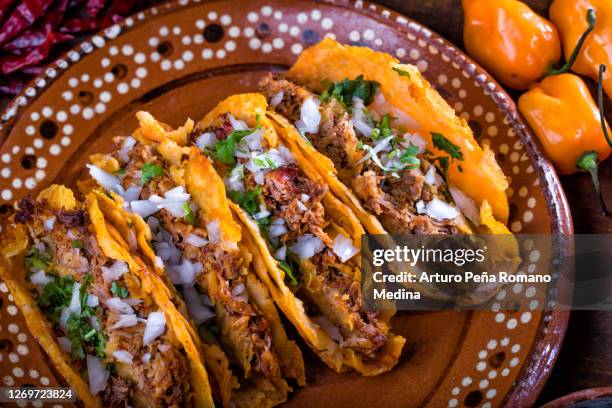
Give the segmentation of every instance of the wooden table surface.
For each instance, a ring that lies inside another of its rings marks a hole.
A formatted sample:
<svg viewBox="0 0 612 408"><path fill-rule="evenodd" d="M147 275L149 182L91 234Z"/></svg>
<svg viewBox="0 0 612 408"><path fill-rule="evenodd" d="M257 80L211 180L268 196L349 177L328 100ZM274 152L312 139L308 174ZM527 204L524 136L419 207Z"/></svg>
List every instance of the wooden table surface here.
<svg viewBox="0 0 612 408"><path fill-rule="evenodd" d="M612 385L612 313L597 311L581 311L572 313L563 347L549 380L538 401L539 405L574 391L588 388ZM382 4L406 15L426 25L458 46L462 47L462 24L463 16L460 0L377 0ZM571 208L576 233L612 233L612 220L603 216L600 212L589 176L585 174L578 174L561 178ZM612 209L612 158L600 165L600 177L604 191L609 203L608 207ZM537 12L546 17L548 8L552 0L523 0ZM606 100L606 114L608 121L612 124L612 101ZM593 91L595 83L591 83Z"/></svg>

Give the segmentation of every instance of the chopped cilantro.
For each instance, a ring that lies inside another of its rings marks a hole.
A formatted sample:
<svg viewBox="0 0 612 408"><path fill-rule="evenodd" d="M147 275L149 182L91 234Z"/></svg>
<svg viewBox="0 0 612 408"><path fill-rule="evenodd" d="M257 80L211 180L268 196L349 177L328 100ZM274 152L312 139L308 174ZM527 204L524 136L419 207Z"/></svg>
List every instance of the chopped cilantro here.
<svg viewBox="0 0 612 408"><path fill-rule="evenodd" d="M272 221L271 216L268 216L257 220L257 222L261 231L265 234L267 234L267 230L268 231Z"/></svg>
<svg viewBox="0 0 612 408"><path fill-rule="evenodd" d="M262 191L262 186L258 186L251 190L245 192L233 191L229 191L229 197L249 214L252 215L259 211L259 196Z"/></svg>
<svg viewBox="0 0 612 408"><path fill-rule="evenodd" d="M290 262L280 261L278 262L279 268L285 272L286 276L289 280L289 284L293 286L297 286L299 283L296 277L296 273L297 271L294 272L294 268L299 269L298 265L294 262L290 260L288 261Z"/></svg>
<svg viewBox="0 0 612 408"><path fill-rule="evenodd" d="M219 326L215 324L211 324L213 325L208 326L209 331L215 335L218 335L220 332L221 331Z"/></svg>
<svg viewBox="0 0 612 408"><path fill-rule="evenodd" d="M372 130L371 137L376 140L380 138L385 138L391 135L392 131L391 126L391 122L393 119L389 114L385 114L381 119L376 125L376 127Z"/></svg>
<svg viewBox="0 0 612 408"><path fill-rule="evenodd" d="M113 174L118 175L122 175L126 173L126 172L125 168L118 168L117 170L113 171Z"/></svg>
<svg viewBox="0 0 612 408"><path fill-rule="evenodd" d="M463 160L463 155L460 149L460 147L454 144L443 135L439 133L431 132L432 140L435 147L441 150L445 151L449 154L451 158Z"/></svg>
<svg viewBox="0 0 612 408"><path fill-rule="evenodd" d="M405 76L409 78L410 78L410 73L408 71L402 70L402 69L398 67L394 67L393 70L397 72L399 75L400 76Z"/></svg>
<svg viewBox="0 0 612 408"><path fill-rule="evenodd" d="M346 78L344 80L334 83L327 81L322 82L327 89L321 94L320 99L325 101L332 97L337 99L347 107L351 107L355 96L363 100L365 105L369 105L380 86L379 82L366 80L360 75L353 80Z"/></svg>
<svg viewBox="0 0 612 408"><path fill-rule="evenodd" d="M71 244L72 249L73 248L77 248L82 249L84 246L82 241L78 240L73 240Z"/></svg>
<svg viewBox="0 0 612 408"><path fill-rule="evenodd" d="M360 139L357 143L357 150L364 150L364 145L362 141Z"/></svg>
<svg viewBox="0 0 612 408"><path fill-rule="evenodd" d="M268 168L275 169L279 166L266 154L262 154L252 159L254 164L261 168Z"/></svg>
<svg viewBox="0 0 612 408"><path fill-rule="evenodd" d="M161 166L153 163L145 163L141 168L141 184L145 184L154 177L160 177L163 173Z"/></svg>
<svg viewBox="0 0 612 408"><path fill-rule="evenodd" d="M48 253L40 251L37 247L33 246L28 252L25 258L25 262L28 269L45 270L52 261L52 256Z"/></svg>
<svg viewBox="0 0 612 408"><path fill-rule="evenodd" d="M127 288L124 286L116 282L112 282L111 289L111 293L116 297L123 298L121 299L128 297L129 293Z"/></svg>
<svg viewBox="0 0 612 408"><path fill-rule="evenodd" d="M37 299L37 302L40 307L46 311L49 318L53 323L58 323L61 313L61 309L70 303L74 282L71 278L58 276L51 274L47 275L54 279L43 287L43 291Z"/></svg>
<svg viewBox="0 0 612 408"><path fill-rule="evenodd" d="M236 162L234 156L237 144L245 137L251 134L260 127L259 120L259 114L255 117L257 122L255 127L251 129L241 130L234 130L229 134L225 140L217 141L215 148L215 157L224 164L233 164Z"/></svg>
<svg viewBox="0 0 612 408"><path fill-rule="evenodd" d="M189 224L194 225L195 225L196 221L196 217L195 214L190 207L188 201L183 204L184 213L185 211L184 218Z"/></svg>
<svg viewBox="0 0 612 408"><path fill-rule="evenodd" d="M401 163L406 164L408 168L412 169L416 168L420 166L420 160L416 155L419 150L417 146L411 144L402 154L399 159Z"/></svg>

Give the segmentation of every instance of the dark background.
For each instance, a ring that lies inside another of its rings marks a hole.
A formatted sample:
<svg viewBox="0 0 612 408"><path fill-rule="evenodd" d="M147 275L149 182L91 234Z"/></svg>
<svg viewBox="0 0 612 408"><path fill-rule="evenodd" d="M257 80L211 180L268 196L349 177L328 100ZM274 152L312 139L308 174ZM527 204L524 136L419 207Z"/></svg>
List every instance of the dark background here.
<svg viewBox="0 0 612 408"><path fill-rule="evenodd" d="M612 313L597 311L580 311L572 313L563 347L547 384L538 401L538 405L575 391L587 388L606 386L612 386L612 348L610 338L612 334ZM428 26L458 46L462 47L462 23L463 17L460 0L374 0ZM612 233L612 220L601 215L589 176L584 173L561 178L571 208L576 233ZM608 207L612 209L612 158L600 164L600 177L604 194L608 199ZM544 17L552 0L523 0ZM612 102L608 99L606 103L607 120L612 124ZM145 0L142 5L160 4L163 0ZM0 109L9 100L6 96L0 95ZM595 90L595 84L589 80L590 89ZM515 92L510 92L514 97L519 95Z"/></svg>
<svg viewBox="0 0 612 408"><path fill-rule="evenodd" d="M563 347L556 364L538 401L539 405L574 391L589 388L612 385L612 313L599 311L577 311L572 313ZM426 25L458 46L463 47L462 32L463 16L460 0L376 0L381 4L404 14ZM612 233L612 220L601 215L589 176L585 174L578 174L561 178L571 208L576 233ZM612 201L612 160L608 160L600 165L600 176L602 187L610 205ZM548 16L548 8L553 0L522 0L543 16ZM612 123L612 102L608 99L606 104L607 120ZM594 91L594 83L590 82L591 87Z"/></svg>

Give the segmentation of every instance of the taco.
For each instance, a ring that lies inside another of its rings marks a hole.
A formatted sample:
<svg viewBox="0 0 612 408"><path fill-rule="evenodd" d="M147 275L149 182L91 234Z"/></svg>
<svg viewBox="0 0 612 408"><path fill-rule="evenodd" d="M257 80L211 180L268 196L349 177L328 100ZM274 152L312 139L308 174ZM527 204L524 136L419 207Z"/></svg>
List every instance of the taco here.
<svg viewBox="0 0 612 408"><path fill-rule="evenodd" d="M198 123L191 135L191 142L211 158L218 173L224 178L227 194L233 201L232 206L258 250L260 259L256 266L259 276L267 285L278 306L292 323L309 346L335 371L353 369L365 375L375 375L390 370L397 362L405 340L391 332L389 320L392 313L365 312L361 310L360 266L359 247L363 229L348 207L331 194L322 179L310 164L296 158L276 124L266 116L267 104L262 94L243 94L232 96L221 102Z"/></svg>
<svg viewBox="0 0 612 408"><path fill-rule="evenodd" d="M326 39L306 50L283 77L269 75L261 81L260 87L275 112L268 115L285 130L292 150L315 168L336 196L353 211L370 234L506 234L508 239L498 238L488 240L496 250L495 260L511 269L516 268L518 257L516 242L505 225L508 217L507 181L488 146L479 146L465 120L456 116L453 110L421 75L416 67L402 64L387 54L356 46L344 46L330 39ZM496 285L473 299L462 299L468 303L481 302L491 297L500 286ZM443 299L448 297L429 286L425 292Z"/></svg>
<svg viewBox="0 0 612 408"><path fill-rule="evenodd" d="M118 406L151 407L212 407L213 403L206 370L198 363L199 353L185 325L178 319L179 313L155 287L152 276L138 255L125 249L128 245L119 233L126 225L116 224L109 213L120 209L101 205L96 194L89 194L84 203L78 202L69 188L53 185L40 193L36 199L25 197L18 204L18 209L2 231L0 276L6 284L23 315L30 332L47 354L52 364L86 407Z"/></svg>
<svg viewBox="0 0 612 408"><path fill-rule="evenodd" d="M253 249L242 238L242 232L230 209L223 182L214 169L209 159L196 148L185 146L193 123L188 121L183 127L173 130L157 121L147 112L138 112L139 127L132 136L115 138L117 149L109 155L94 155L89 166L91 176L107 190L116 202L128 211L137 232L139 245L149 266L164 278L166 286L162 289L193 324L192 335L201 348L217 396L224 406L251 407L270 407L285 402L292 389L290 382L301 386L305 385L304 364L300 348L288 339L276 308L266 286L254 271Z"/></svg>

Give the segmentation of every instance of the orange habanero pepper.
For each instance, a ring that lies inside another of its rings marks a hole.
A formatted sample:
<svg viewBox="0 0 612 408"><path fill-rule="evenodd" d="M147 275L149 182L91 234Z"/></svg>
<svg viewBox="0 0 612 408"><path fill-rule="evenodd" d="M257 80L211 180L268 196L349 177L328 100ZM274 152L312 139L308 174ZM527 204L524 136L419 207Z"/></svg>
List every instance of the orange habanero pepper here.
<svg viewBox="0 0 612 408"><path fill-rule="evenodd" d="M529 85L543 77L549 67L557 64L561 56L561 48L559 36L553 24L537 14L521 1L515 0L462 0L464 15L464 44L469 54L503 84L514 89L527 89Z"/></svg>
<svg viewBox="0 0 612 408"><path fill-rule="evenodd" d="M596 189L605 211L597 177L597 163L607 158L612 151L612 143L609 139L610 130L603 115L603 91L600 82L599 93L599 108L595 103L584 81L576 75L567 73L548 77L533 86L518 99L519 110L529 123L550 159L561 174L571 174L581 170L590 172ZM603 65L600 70L600 77L605 70Z"/></svg>
<svg viewBox="0 0 612 408"><path fill-rule="evenodd" d="M566 57L570 60L570 54L577 45L583 33L589 24L584 18L588 11L592 10L597 19L597 24L592 32L586 38L579 54L571 69L575 72L597 80L600 66L603 64L610 68L603 78L604 88L607 95L612 98L612 0L554 0L550 8L550 17L560 32Z"/></svg>

